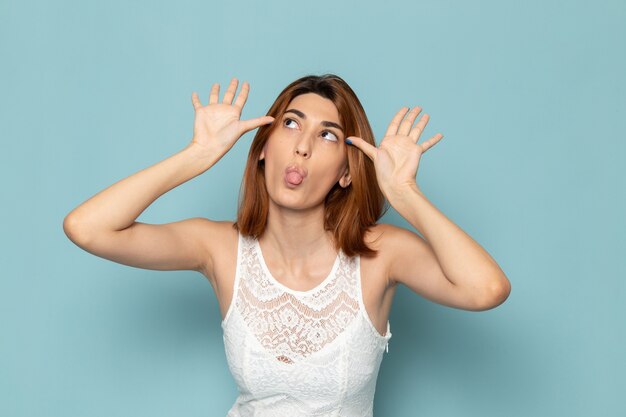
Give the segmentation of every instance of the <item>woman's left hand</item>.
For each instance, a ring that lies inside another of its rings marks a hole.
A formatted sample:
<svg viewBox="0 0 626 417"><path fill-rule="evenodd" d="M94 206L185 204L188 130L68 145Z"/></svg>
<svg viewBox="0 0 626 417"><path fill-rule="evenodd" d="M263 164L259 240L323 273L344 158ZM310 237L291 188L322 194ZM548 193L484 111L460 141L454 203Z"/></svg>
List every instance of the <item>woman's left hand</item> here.
<svg viewBox="0 0 626 417"><path fill-rule="evenodd" d="M429 119L429 115L425 113L414 127L412 127L417 116L421 111L420 106L412 108L406 119L402 120L407 113L409 107L403 107L393 118L378 148L370 144L361 138L352 136L345 138L351 141L353 145L365 153L374 163L378 182L381 189L388 199L391 194L401 192L408 187L416 187L416 176L420 156L444 137L440 132L421 144L417 142Z"/></svg>

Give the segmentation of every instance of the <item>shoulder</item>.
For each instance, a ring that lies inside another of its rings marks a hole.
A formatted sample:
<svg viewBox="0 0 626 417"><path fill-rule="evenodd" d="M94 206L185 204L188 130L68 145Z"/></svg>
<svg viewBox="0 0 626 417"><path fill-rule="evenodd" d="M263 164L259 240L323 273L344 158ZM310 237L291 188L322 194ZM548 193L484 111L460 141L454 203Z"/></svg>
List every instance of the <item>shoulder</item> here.
<svg viewBox="0 0 626 417"><path fill-rule="evenodd" d="M420 236L416 233L410 230L392 224L382 223L378 223L365 234L365 242L373 249L378 251L382 261L385 265L386 274L391 285L398 283L396 279L401 274L403 269L414 268L416 263L431 255L428 243Z"/></svg>
<svg viewBox="0 0 626 417"><path fill-rule="evenodd" d="M392 272L392 268L395 258L396 247L400 244L402 231L406 230L391 224L381 223L377 223L369 228L364 235L364 241L368 247L378 252L373 258L367 257L361 259L361 262L369 269L378 271L377 276L383 277L386 286L391 286L395 283L390 279Z"/></svg>
<svg viewBox="0 0 626 417"><path fill-rule="evenodd" d="M219 238L231 236L237 236L237 232L233 227L234 222L230 221L217 221L202 217L196 217L192 219L195 222L196 230L203 238L204 243L210 246L216 246L212 243L220 243Z"/></svg>
<svg viewBox="0 0 626 417"><path fill-rule="evenodd" d="M389 250L394 248L394 246L401 245L409 236L409 234L415 235L414 233L406 229L391 224L383 223L378 223L368 229L364 237L365 242L373 248L373 249L380 250L386 254Z"/></svg>

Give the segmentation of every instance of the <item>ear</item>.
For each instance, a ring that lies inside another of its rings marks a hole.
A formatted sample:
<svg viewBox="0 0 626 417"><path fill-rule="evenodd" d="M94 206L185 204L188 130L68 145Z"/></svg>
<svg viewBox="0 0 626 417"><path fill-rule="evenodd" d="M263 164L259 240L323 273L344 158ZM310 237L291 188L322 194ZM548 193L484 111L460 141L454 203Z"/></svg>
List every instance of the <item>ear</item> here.
<svg viewBox="0 0 626 417"><path fill-rule="evenodd" d="M265 146L264 146L259 156L259 161L263 160L265 157Z"/></svg>
<svg viewBox="0 0 626 417"><path fill-rule="evenodd" d="M346 169L343 176L339 179L339 183L341 187L345 188L349 186L351 182L351 176L347 167Z"/></svg>

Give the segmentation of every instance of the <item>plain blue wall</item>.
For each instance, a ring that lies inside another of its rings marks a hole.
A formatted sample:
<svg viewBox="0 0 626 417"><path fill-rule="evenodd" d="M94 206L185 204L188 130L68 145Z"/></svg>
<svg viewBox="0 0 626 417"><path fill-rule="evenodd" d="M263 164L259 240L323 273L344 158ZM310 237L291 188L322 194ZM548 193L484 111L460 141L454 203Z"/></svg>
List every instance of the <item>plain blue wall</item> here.
<svg viewBox="0 0 626 417"><path fill-rule="evenodd" d="M394 113L403 105L419 105L432 117L422 139L441 131L445 138L422 157L416 180L431 202L493 255L512 283L510 299L496 309L472 313L435 304L402 287L397 292L390 319L393 336L383 360L375 400L375 415L435 417L625 416L626 360L624 175L626 100L626 3L620 2L541 1L269 2L90 2L1 0L0 5L0 109L2 189L2 235L0 295L0 416L224 416L236 397L236 387L225 362L218 305L210 284L198 272L141 270L104 260L79 249L62 233L63 216L102 189L181 150L191 140L193 124L192 90L206 103L212 82L225 86L233 75L252 84L243 119L262 116L285 85L302 75L332 72L342 76L359 95L379 140ZM197 216L233 221L245 159L254 132L249 133L211 170L162 196L138 217L143 222L164 223ZM411 227L392 208L381 221Z"/></svg>

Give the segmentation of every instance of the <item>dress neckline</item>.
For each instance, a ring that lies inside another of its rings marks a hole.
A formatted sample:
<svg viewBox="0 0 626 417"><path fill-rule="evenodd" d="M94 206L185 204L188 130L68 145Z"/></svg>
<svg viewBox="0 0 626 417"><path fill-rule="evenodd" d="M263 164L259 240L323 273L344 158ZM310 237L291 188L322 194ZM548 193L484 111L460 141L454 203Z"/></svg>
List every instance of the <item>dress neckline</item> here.
<svg viewBox="0 0 626 417"><path fill-rule="evenodd" d="M314 287L308 290L296 290L286 286L277 280L270 271L265 261L259 242L258 238L253 238L254 242L253 244L259 259L261 266L269 280L287 292L298 295L304 295L312 293L324 287L336 274L340 262L341 254L341 248L336 257L330 272L321 282Z"/></svg>

